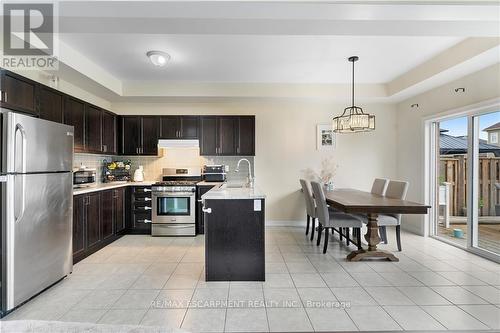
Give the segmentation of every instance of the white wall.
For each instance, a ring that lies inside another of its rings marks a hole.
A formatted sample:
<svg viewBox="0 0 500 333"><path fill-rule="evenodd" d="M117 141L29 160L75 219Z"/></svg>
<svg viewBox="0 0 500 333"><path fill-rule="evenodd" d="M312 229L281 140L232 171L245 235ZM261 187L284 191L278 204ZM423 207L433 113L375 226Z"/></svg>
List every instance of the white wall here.
<svg viewBox="0 0 500 333"><path fill-rule="evenodd" d="M267 195L266 210L267 220L302 221L305 217L305 210L298 180L301 175L301 170L312 167L319 168L321 162L325 157L333 155L339 164L338 174L335 180L337 186L369 189L374 177L396 177L396 123L395 106L383 104L362 105L367 112L376 114L377 127L376 132L338 135L337 149L330 152L316 151L316 124L321 123L329 123L332 117L342 111L346 105L293 100L287 101L238 101L219 103L114 103L111 108L119 114L211 114L215 115L230 114L247 114L256 116L256 147L255 170L258 185Z"/></svg>
<svg viewBox="0 0 500 333"><path fill-rule="evenodd" d="M487 68L404 101L397 105L397 174L400 179L408 180L410 184L408 199L423 202L425 198L424 151L425 136L424 131L424 120L441 114L452 113L454 109L465 107L469 105L500 97L500 63ZM424 216L414 216L408 215L404 217L403 228L418 234L424 235L428 232ZM453 90L458 87L465 87L466 93L457 93ZM420 104L418 109L409 107L414 103Z"/></svg>

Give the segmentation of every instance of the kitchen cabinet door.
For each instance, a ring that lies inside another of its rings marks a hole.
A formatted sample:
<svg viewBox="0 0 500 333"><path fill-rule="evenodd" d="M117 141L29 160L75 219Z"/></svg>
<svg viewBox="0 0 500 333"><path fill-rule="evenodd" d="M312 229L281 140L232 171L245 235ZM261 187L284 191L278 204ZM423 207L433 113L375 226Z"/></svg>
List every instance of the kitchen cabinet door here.
<svg viewBox="0 0 500 333"><path fill-rule="evenodd" d="M236 145L235 147L236 139L236 124L237 118L233 117L228 117L224 116L222 117L218 117L218 128L219 136L218 155L228 155L226 156L236 155Z"/></svg>
<svg viewBox="0 0 500 333"><path fill-rule="evenodd" d="M86 199L86 195L79 195L73 197L73 238L72 242L73 248L73 258L77 257L85 252L86 248L85 235L85 217Z"/></svg>
<svg viewBox="0 0 500 333"><path fill-rule="evenodd" d="M143 155L158 155L158 142L160 135L159 131L160 129L160 118L153 116L142 116L142 147L140 153Z"/></svg>
<svg viewBox="0 0 500 333"><path fill-rule="evenodd" d="M64 124L74 126L74 152L85 152L84 139L85 125L85 103L79 100L69 96L67 96L65 101L64 112Z"/></svg>
<svg viewBox="0 0 500 333"><path fill-rule="evenodd" d="M101 192L101 205L102 209L101 220L101 230L102 240L105 240L110 237L114 235L114 190L106 190Z"/></svg>
<svg viewBox="0 0 500 333"><path fill-rule="evenodd" d="M86 104L85 109L85 151L93 153L102 153L102 116L101 118L102 113L100 109L96 107Z"/></svg>
<svg viewBox="0 0 500 333"><path fill-rule="evenodd" d="M87 199L86 210L87 238L87 248L91 247L98 244L102 239L101 232L101 207L100 192L97 192L86 195Z"/></svg>
<svg viewBox="0 0 500 333"><path fill-rule="evenodd" d="M0 85L1 89L0 94L0 106L5 108L37 115L38 113L37 109L36 96L37 83L12 72L5 70L1 70L1 81Z"/></svg>
<svg viewBox="0 0 500 333"><path fill-rule="evenodd" d="M115 226L115 233L118 233L126 229L125 218L125 188L121 188L113 190L114 194L113 201L114 220Z"/></svg>
<svg viewBox="0 0 500 333"><path fill-rule="evenodd" d="M204 234L204 213L202 210L203 206L202 202L197 201L196 214L196 234ZM203 195L214 187L214 185L197 185L197 189L196 200L200 200L202 195Z"/></svg>
<svg viewBox="0 0 500 333"><path fill-rule="evenodd" d="M39 105L40 103L39 112L39 118L60 123L63 123L64 101L64 94L57 91L53 89L40 85L39 94Z"/></svg>
<svg viewBox="0 0 500 333"><path fill-rule="evenodd" d="M255 116L240 116L236 122L237 126L236 155L249 156L255 156Z"/></svg>
<svg viewBox="0 0 500 333"><path fill-rule="evenodd" d="M199 117L197 116L182 116L181 119L181 138L184 139L198 139L199 137Z"/></svg>
<svg viewBox="0 0 500 333"><path fill-rule="evenodd" d="M125 155L138 155L141 144L141 118L137 116L123 116L122 119L122 129L121 138L122 142L121 153Z"/></svg>
<svg viewBox="0 0 500 333"><path fill-rule="evenodd" d="M102 152L109 154L117 154L116 143L116 116L110 112L104 111L102 113Z"/></svg>
<svg viewBox="0 0 500 333"><path fill-rule="evenodd" d="M176 116L162 116L161 119L161 138L166 139L176 139L180 138L180 117Z"/></svg>
<svg viewBox="0 0 500 333"><path fill-rule="evenodd" d="M211 116L204 116L200 118L200 155L209 156L213 156L218 154L218 141L217 134L218 134L217 127L217 117Z"/></svg>

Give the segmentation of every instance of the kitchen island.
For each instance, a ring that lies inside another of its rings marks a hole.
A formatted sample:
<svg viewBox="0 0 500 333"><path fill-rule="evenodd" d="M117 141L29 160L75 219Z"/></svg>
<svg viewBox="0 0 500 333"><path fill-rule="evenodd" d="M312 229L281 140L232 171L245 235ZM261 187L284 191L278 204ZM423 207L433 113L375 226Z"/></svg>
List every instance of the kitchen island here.
<svg viewBox="0 0 500 333"><path fill-rule="evenodd" d="M205 261L206 281L265 281L265 196L258 188L232 187L226 183L215 187L202 196L203 208L205 223Z"/></svg>

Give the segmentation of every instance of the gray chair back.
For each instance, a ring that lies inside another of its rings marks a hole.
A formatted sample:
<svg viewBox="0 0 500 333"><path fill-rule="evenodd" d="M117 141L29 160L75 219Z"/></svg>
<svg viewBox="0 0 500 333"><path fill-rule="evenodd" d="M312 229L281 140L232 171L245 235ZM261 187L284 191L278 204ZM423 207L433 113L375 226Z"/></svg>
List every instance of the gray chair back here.
<svg viewBox="0 0 500 333"><path fill-rule="evenodd" d="M390 180L386 190L385 195L388 198L399 199L404 200L406 197L409 185L409 183L405 181L398 181ZM393 216L397 218L398 220L398 224L400 224L401 218L401 214L390 214Z"/></svg>
<svg viewBox="0 0 500 333"><path fill-rule="evenodd" d="M376 194L382 196L384 196L388 185L389 181L388 179L378 178L376 178L373 183L371 191L371 193Z"/></svg>
<svg viewBox="0 0 500 333"><path fill-rule="evenodd" d="M316 211L314 199L311 191L311 187L308 181L304 180L305 179L300 179L300 182L304 196L306 204L306 210L308 215L314 218L316 218Z"/></svg>
<svg viewBox="0 0 500 333"><path fill-rule="evenodd" d="M313 191L316 204L316 207L317 217L322 225L327 225L329 222L330 217L329 214L328 207L326 203L326 199L324 194L323 189L321 184L317 182L311 182L312 191Z"/></svg>

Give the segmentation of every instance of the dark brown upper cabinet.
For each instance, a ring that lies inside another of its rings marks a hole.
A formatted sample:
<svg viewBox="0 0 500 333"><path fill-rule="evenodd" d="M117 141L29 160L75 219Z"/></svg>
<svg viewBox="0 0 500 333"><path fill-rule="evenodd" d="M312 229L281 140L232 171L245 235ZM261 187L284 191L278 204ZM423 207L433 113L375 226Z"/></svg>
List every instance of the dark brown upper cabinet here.
<svg viewBox="0 0 500 333"><path fill-rule="evenodd" d="M103 152L102 147L102 112L99 108L86 104L85 107L85 137L84 141L85 145L85 152L99 153Z"/></svg>
<svg viewBox="0 0 500 333"><path fill-rule="evenodd" d="M199 120L199 116L161 116L161 138L166 139L198 139Z"/></svg>
<svg viewBox="0 0 500 333"><path fill-rule="evenodd" d="M160 121L159 117L151 116L123 116L121 119L121 154L126 155L158 155L158 140L160 136Z"/></svg>
<svg viewBox="0 0 500 333"><path fill-rule="evenodd" d="M64 94L54 89L41 85L40 84L39 93L39 118L60 123L63 123L64 101Z"/></svg>
<svg viewBox="0 0 500 333"><path fill-rule="evenodd" d="M222 155L223 156L250 156L255 155L255 116L202 116L200 122L200 154L206 156Z"/></svg>
<svg viewBox="0 0 500 333"><path fill-rule="evenodd" d="M213 116L203 116L200 120L200 155L209 156L213 156L218 154L218 135L217 123L218 125L217 117Z"/></svg>
<svg viewBox="0 0 500 333"><path fill-rule="evenodd" d="M84 102L69 96L67 96L65 101L64 112L64 124L70 125L74 127L74 152L85 152L85 104Z"/></svg>
<svg viewBox="0 0 500 333"><path fill-rule="evenodd" d="M160 126L159 117L153 116L142 116L142 147L140 153L142 155L158 155L158 142L160 135Z"/></svg>
<svg viewBox="0 0 500 333"><path fill-rule="evenodd" d="M218 155L231 156L236 155L236 124L237 118L235 117L223 116L218 118L218 137L219 141L218 148Z"/></svg>
<svg viewBox="0 0 500 333"><path fill-rule="evenodd" d="M23 112L35 115L38 115L38 108L36 96L37 83L22 76L5 70L1 70L0 75L1 75L0 88L0 106L11 110Z"/></svg>
<svg viewBox="0 0 500 333"><path fill-rule="evenodd" d="M120 153L124 155L140 155L139 149L141 146L141 117L137 116L122 116L121 119L121 149Z"/></svg>
<svg viewBox="0 0 500 333"><path fill-rule="evenodd" d="M117 130L117 117L113 113L106 111L102 111L102 152L108 154L117 154L116 136Z"/></svg>
<svg viewBox="0 0 500 333"><path fill-rule="evenodd" d="M255 116L239 116L236 121L236 154L244 156L255 156Z"/></svg>

